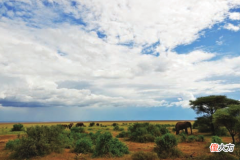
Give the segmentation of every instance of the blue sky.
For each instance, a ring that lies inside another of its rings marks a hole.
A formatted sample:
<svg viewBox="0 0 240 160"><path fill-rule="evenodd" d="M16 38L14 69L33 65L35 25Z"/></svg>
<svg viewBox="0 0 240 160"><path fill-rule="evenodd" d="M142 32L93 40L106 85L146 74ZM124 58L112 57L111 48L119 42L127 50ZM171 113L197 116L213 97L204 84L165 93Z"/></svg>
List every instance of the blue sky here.
<svg viewBox="0 0 240 160"><path fill-rule="evenodd" d="M178 2L173 0L168 2L164 1L152 0L148 2L140 2L136 0L126 1L112 1L108 0L98 1L81 0L71 1L44 0L44 1L5 0L0 3L0 89L0 121L38 121L131 120L192 120L197 116L189 105L189 101L202 96L215 95L225 95L229 98L240 100L239 94L240 88L240 1L228 1L220 2L212 0Z"/></svg>

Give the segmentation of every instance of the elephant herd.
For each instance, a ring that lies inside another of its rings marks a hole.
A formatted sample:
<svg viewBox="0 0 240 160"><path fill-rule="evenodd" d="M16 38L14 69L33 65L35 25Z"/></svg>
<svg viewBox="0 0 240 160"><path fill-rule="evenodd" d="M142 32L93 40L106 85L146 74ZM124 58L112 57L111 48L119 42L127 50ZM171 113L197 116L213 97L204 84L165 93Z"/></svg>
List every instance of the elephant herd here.
<svg viewBox="0 0 240 160"><path fill-rule="evenodd" d="M72 128L74 124L72 123L68 124L70 125L62 124L61 125L62 127L71 129ZM79 125L80 127L85 125L81 122L79 123L78 123L74 126L78 127Z"/></svg>
<svg viewBox="0 0 240 160"><path fill-rule="evenodd" d="M71 129L72 128L74 124L72 123L68 124L70 125L62 124L61 125L62 127ZM85 126L84 123L80 122L78 124L77 122L75 126L77 127L81 127ZM98 122L97 125L98 126L99 126Z"/></svg>
<svg viewBox="0 0 240 160"><path fill-rule="evenodd" d="M187 128L189 127L191 130L191 135L192 133L192 126L190 122L186 121L184 122L179 122L175 125L176 135L178 135L180 130L185 130L185 133L188 134L188 132ZM62 124L61 126L65 127L63 128L69 128L70 130L73 125L73 123L71 123L68 125ZM77 122L75 126L77 127L81 127L84 126L84 123L80 122L78 124ZM99 126L99 123L95 124L98 126Z"/></svg>

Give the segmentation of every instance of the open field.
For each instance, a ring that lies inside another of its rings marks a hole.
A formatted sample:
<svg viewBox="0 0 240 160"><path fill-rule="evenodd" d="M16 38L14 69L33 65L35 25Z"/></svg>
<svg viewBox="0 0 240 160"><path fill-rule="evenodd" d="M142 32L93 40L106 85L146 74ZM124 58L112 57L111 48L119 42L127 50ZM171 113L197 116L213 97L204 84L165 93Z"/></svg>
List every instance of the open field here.
<svg viewBox="0 0 240 160"><path fill-rule="evenodd" d="M211 154L208 147L206 147L210 141L211 137L209 134L198 133L196 129L193 129L193 135L205 135L205 142L194 142L192 143L182 142L178 144L178 148L186 155L186 158L177 158L180 159L188 159L191 154L194 157L205 154ZM3 150L8 140L16 139L19 135L17 134L24 134L24 131L18 132L12 132L10 131L14 123L0 123L0 160L8 159L10 152L7 150ZM130 160L133 153L139 151L152 152L155 146L155 142L141 143L127 141L126 138L119 138L119 140L123 142L128 146L130 153L120 158L94 158L95 160L112 159L123 159ZM66 160L87 159L92 159L91 154L77 155L76 153L72 153L69 149L65 149L63 153L52 153L44 157L36 157L31 159L36 160ZM110 131L114 137L119 134L119 131L114 131L112 125L114 122L120 124L118 125L126 131L129 125L129 123L136 123L136 121L123 121L99 122L95 121L95 123L99 123L108 127L93 126L95 127L88 127L90 122L83 122L87 127L84 128L88 132L95 132L99 130L103 131ZM167 127L169 131L175 134L172 130L177 121L143 121L148 122L152 124L168 124L172 127ZM46 125L51 126L49 125L64 124L69 124L69 122L52 122L50 123L22 123L24 127L28 127L38 125ZM221 137L225 143L231 143L232 141L231 136L227 137ZM128 125L123 125L123 123L127 123ZM195 121L191 121L192 124ZM137 122L141 123L140 121ZM70 129L65 129L68 130Z"/></svg>

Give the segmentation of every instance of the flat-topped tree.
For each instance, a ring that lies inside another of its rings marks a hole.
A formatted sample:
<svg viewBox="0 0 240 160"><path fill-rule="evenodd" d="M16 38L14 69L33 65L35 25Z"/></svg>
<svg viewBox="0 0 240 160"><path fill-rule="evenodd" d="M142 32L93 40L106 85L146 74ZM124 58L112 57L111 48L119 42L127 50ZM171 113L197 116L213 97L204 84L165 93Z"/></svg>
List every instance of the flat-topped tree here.
<svg viewBox="0 0 240 160"><path fill-rule="evenodd" d="M216 111L218 109L224 108L228 106L228 105L235 104L240 104L240 103L238 100L230 99L223 95L209 95L211 96L201 97L200 97L195 100L190 100L190 104L192 109L196 111L197 114L201 114L206 117L209 117L210 125L211 130L214 135L215 135L215 130L213 122L213 118L212 117L213 115Z"/></svg>

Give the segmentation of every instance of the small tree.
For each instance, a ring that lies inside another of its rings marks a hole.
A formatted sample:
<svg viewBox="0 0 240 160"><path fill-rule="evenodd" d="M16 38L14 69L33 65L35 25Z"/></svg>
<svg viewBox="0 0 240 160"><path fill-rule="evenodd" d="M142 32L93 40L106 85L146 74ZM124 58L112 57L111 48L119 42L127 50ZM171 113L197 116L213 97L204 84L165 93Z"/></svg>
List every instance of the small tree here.
<svg viewBox="0 0 240 160"><path fill-rule="evenodd" d="M237 125L239 125L240 121L240 105L231 105L226 108L217 110L215 114L213 116L213 120L215 124L221 125L226 127L230 134L232 138L234 145L235 143L234 135L235 136L237 134L238 130Z"/></svg>

